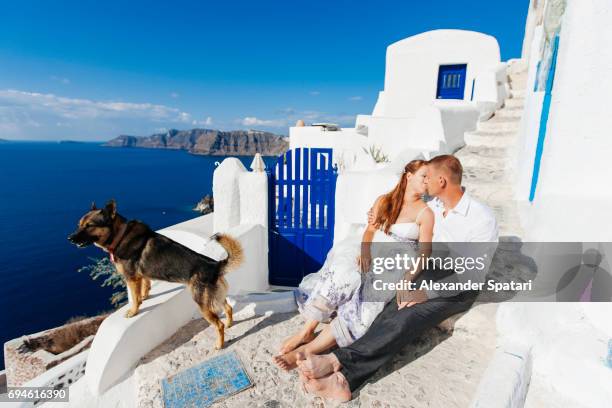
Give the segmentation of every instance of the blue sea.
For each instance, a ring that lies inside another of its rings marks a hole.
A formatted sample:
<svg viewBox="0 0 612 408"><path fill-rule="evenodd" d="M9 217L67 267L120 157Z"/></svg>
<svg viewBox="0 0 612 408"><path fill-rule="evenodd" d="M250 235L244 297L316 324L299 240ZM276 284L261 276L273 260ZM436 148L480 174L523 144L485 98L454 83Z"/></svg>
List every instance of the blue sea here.
<svg viewBox="0 0 612 408"><path fill-rule="evenodd" d="M129 219L140 219L156 230L200 215L191 209L204 195L212 193L212 174L216 163L224 157L195 156L183 151L151 149L109 148L96 143L10 142L0 144L0 344L17 337L60 325L75 316L92 315L112 309L109 299L113 289L100 287L100 280L94 282L86 272L76 273L79 268L92 263L89 257L102 258L106 254L96 248L78 249L67 241L67 237L76 227L78 219L89 209L93 200L99 207L112 198L116 199L119 213ZM252 157L240 157L248 168Z"/></svg>

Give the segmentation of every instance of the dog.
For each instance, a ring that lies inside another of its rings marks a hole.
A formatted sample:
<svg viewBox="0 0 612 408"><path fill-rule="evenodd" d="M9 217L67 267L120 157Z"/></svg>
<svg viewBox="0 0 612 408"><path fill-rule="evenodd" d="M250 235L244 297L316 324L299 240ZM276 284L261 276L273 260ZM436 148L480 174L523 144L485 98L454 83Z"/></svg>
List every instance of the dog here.
<svg viewBox="0 0 612 408"><path fill-rule="evenodd" d="M217 331L216 349L221 349L224 344L224 329L232 325L232 308L226 299L229 284L223 276L243 262L243 251L239 242L225 234L217 234L212 237L227 251L228 255L226 259L218 261L196 252L164 236L153 231L145 223L135 220L128 221L118 213L115 201L111 199L102 209L98 209L93 202L90 210L83 215L79 221L77 230L67 238L70 242L81 248L94 244L108 253L112 262L125 281L131 296L131 304L125 316L130 318L136 315L143 300L149 296L152 280L159 280L184 283L190 288L193 299L197 304L202 315ZM226 320L225 324L219 319L218 312L225 310Z"/></svg>

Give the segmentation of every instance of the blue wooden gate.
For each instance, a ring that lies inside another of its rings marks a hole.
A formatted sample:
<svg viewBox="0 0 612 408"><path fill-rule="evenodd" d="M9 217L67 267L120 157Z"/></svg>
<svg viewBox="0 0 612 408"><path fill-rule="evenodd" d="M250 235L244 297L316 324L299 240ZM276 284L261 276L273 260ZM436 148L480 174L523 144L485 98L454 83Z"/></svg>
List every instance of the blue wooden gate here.
<svg viewBox="0 0 612 408"><path fill-rule="evenodd" d="M322 148L301 148L291 150L280 156L274 168L269 171L269 257L270 285L297 286L303 277L320 269L333 242L335 207L335 190L337 175L336 169L332 165L332 149Z"/></svg>
<svg viewBox="0 0 612 408"><path fill-rule="evenodd" d="M437 87L437 92L436 99L464 99L464 91L465 87L467 64L457 64L455 65L441 65L439 69Z"/></svg>

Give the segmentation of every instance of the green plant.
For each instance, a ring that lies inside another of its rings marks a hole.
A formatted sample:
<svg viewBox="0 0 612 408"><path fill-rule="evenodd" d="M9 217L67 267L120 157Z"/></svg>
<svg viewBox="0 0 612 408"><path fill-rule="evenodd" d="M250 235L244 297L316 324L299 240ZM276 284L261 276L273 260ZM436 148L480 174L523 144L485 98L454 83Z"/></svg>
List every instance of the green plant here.
<svg viewBox="0 0 612 408"><path fill-rule="evenodd" d="M118 308L127 303L127 293L125 281L120 273L116 269L110 260L111 259L105 257L100 259L90 257L89 259L94 263L80 268L78 272L86 271L93 280L100 278L104 279L101 285L103 287L111 286L114 289L120 288L114 292L109 299L114 308Z"/></svg>
<svg viewBox="0 0 612 408"><path fill-rule="evenodd" d="M363 148L364 152L367 154L371 156L375 163L385 163L390 162L389 158L382 150L382 148L372 145L369 149Z"/></svg>

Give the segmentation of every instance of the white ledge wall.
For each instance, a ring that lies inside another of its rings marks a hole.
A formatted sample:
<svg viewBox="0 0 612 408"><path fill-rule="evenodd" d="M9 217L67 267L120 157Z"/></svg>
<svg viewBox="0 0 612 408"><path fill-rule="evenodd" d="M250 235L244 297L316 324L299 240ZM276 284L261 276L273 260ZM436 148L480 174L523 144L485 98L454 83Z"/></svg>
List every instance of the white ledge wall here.
<svg viewBox="0 0 612 408"><path fill-rule="evenodd" d="M95 337L88 357L85 376L93 395L100 395L124 378L136 365L140 358L169 337L193 318L200 318L199 311L188 290L184 285L158 281L153 284L150 298L144 301L138 315L129 319L124 317L128 304L110 315L102 324ZM257 224L243 224L224 231L240 241L243 247L245 263L236 270L227 275L231 295L251 291L262 291L268 289L267 248L267 229ZM219 259L225 256L216 243L209 240L212 230L213 213L181 224L158 231L197 252Z"/></svg>

